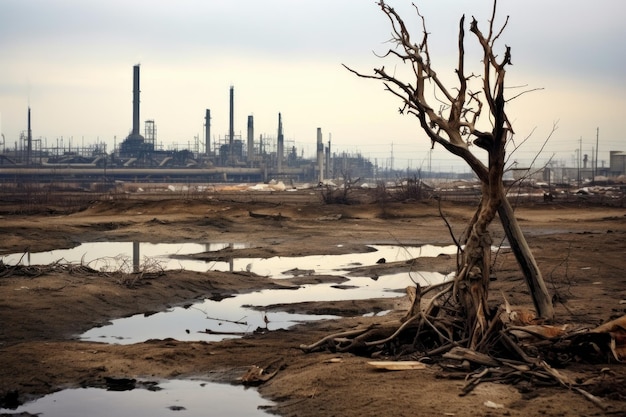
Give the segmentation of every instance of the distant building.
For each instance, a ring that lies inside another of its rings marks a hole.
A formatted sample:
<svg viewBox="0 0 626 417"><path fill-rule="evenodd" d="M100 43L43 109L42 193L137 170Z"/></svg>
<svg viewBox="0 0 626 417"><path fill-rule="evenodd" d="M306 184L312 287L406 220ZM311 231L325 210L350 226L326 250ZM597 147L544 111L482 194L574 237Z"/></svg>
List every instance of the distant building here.
<svg viewBox="0 0 626 417"><path fill-rule="evenodd" d="M620 151L610 151L610 163L609 167L595 167L584 159L582 166L571 167L563 166L549 166L536 169L525 167L515 167L510 170L514 180L522 180L534 182L563 183L561 184L581 183L595 179L601 178L602 181L611 180L615 181L618 177L626 175L626 152Z"/></svg>
<svg viewBox="0 0 626 417"><path fill-rule="evenodd" d="M609 173L610 177L617 177L621 175L626 175L626 152L620 151L610 151L610 169Z"/></svg>

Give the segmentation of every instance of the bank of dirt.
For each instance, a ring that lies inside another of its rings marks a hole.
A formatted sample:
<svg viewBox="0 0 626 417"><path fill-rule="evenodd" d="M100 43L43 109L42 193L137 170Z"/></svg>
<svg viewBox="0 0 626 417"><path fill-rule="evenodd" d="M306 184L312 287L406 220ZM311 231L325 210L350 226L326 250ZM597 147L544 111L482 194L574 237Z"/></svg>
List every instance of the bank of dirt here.
<svg viewBox="0 0 626 417"><path fill-rule="evenodd" d="M274 308L342 315L342 319L310 323L288 330L261 332L246 337L211 343L155 340L129 345L114 345L76 340L78 334L115 318L164 310L169 307L261 289L298 284L298 279L274 280L239 270L233 273L174 271L129 277L77 268L32 268L21 270L4 267L0 279L0 400L28 400L67 387L105 385L105 378L200 378L233 383L253 365L280 367L276 376L259 387L260 394L277 402L273 412L286 416L390 416L443 415L466 416L530 416L626 415L624 390L625 366L617 363L591 364L573 363L562 371L581 381L594 379L588 390L604 399L605 411L575 392L557 386L514 386L491 383L480 384L469 396L459 396L464 380L450 378L435 364L425 370L382 372L371 369L366 358L349 354L303 353L298 346L315 342L330 333L401 318L407 306L406 298L288 305ZM47 250L95 241L192 242L245 242L249 247L212 254L215 258L235 256L246 257L294 256L358 251L368 244L452 244L435 201L352 205L324 205L308 197L283 199L251 195L234 199L129 199L93 203L88 209L70 214L45 212L23 216L5 207L2 215L0 253ZM589 329L626 313L626 209L556 203L519 206L516 212L555 301L558 322ZM497 303L504 295L512 305L533 307L526 287L511 252L498 252L490 296ZM444 202L442 209L457 236L473 213L472 206ZM455 267L454 256L420 260L420 269L451 273ZM377 269L403 269L403 265L382 264L364 272L378 274ZM497 243L503 234L496 221L491 229ZM386 316L364 317L365 313L394 309ZM488 408L487 400L504 407Z"/></svg>

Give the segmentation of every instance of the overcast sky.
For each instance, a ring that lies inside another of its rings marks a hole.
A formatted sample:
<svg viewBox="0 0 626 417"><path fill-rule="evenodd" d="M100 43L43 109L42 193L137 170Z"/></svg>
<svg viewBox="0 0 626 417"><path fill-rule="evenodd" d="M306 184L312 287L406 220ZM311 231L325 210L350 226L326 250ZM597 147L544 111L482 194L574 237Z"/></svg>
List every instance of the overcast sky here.
<svg viewBox="0 0 626 417"><path fill-rule="evenodd" d="M282 113L285 138L307 156L314 154L317 127L321 127L326 142L332 134L333 150L359 153L387 165L393 149L394 167L426 168L430 146L414 117L398 115L399 102L376 81L357 78L342 67L341 63L366 73L385 63L375 56L389 48L390 24L374 0L0 0L0 131L5 135L5 146L12 147L27 127L27 107L32 107L33 136L54 147L61 137L65 146L107 142L109 151L126 137L132 127L132 66L141 63L141 121L154 119L157 130L157 142L165 148L186 148L197 137L204 143L204 109L211 109L212 140L228 134L229 88L235 86L235 134L247 135L247 115L254 115L255 135L277 136L278 112ZM571 165L582 138L583 154L591 154L599 127L600 159L608 161L608 150L626 150L623 122L626 111L626 25L622 24L626 6L623 0L574 1L570 0L499 0L497 20L502 23L508 14L511 18L501 40L512 48L512 65L507 71L508 85L538 90L514 100L508 110L519 141L532 133L531 139L513 157L523 164L534 156L556 122L558 127L543 154L546 159L555 151L558 159ZM488 0L422 0L417 3L427 22L437 73L453 75L459 17L474 16L486 28L492 6ZM419 34L421 29L408 0L392 0L393 4ZM431 155L433 168L446 169L455 162L441 149ZM469 53L475 38L470 33L465 37ZM469 65L477 65L480 55L467 56Z"/></svg>

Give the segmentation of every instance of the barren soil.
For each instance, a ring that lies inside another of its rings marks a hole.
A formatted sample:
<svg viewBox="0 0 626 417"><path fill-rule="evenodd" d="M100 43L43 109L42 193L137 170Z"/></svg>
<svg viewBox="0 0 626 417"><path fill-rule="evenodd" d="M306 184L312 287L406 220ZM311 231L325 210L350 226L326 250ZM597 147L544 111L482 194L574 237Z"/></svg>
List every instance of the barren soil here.
<svg viewBox="0 0 626 417"><path fill-rule="evenodd" d="M468 396L459 396L464 380L453 378L435 364L424 370L385 372L373 370L367 363L370 359L349 354L303 353L298 346L314 342L331 333L379 321L399 320L407 307L405 298L282 306L281 308L344 315L342 319L301 325L286 331L272 331L214 343L153 340L128 346L78 341L76 335L110 320L135 314L156 311L206 298L284 285L286 281L252 275L244 271L235 273L172 271L162 275L142 276L134 282L81 269L29 271L28 277L5 267L0 278L0 407L9 405L16 391L20 402L68 387L105 385L105 377L158 379L194 377L235 384L251 365L283 364L277 375L259 387L260 394L277 402L271 412L286 416L522 416L575 416L626 415L624 383L626 366L608 361L603 364L574 363L560 371L581 381L594 380L587 389L604 400L606 411L574 392L559 386L481 384ZM308 193L218 195L194 200L146 198L95 202L83 211L67 215L43 208L39 214L15 215L15 207L0 204L0 254L47 250L95 241L192 242L247 242L251 247L218 256L290 256L354 251L366 244L452 244L435 201L385 204L325 205ZM557 323L591 328L626 313L626 209L557 203L519 206L516 212L556 303ZM511 253L499 252L490 297L498 304L504 294L512 305L532 307L528 292ZM474 207L470 204L443 203L442 208L456 235L460 234ZM454 270L455 260L449 257L421 260L424 269L446 272ZM394 308L387 316L363 317L364 313ZM492 229L495 243L503 237L496 220ZM501 404L503 408L487 408L485 401ZM403 265L384 264L375 268L403 268Z"/></svg>

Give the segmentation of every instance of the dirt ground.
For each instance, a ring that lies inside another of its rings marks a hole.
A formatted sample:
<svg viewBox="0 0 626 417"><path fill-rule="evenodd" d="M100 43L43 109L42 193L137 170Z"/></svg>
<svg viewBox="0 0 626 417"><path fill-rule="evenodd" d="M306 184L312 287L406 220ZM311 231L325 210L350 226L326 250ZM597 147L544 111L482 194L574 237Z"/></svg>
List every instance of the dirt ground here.
<svg viewBox="0 0 626 417"><path fill-rule="evenodd" d="M342 319L305 324L288 330L271 331L219 342L186 342L170 339L127 345L114 345L76 340L76 335L112 319L161 310L207 298L285 285L286 281L251 275L244 271L232 273L175 271L128 280L76 268L30 271L27 276L5 267L0 277L0 406L6 407L16 400L25 401L68 387L105 386L105 378L195 378L234 383L251 367L283 364L276 376L258 388L262 396L277 402L269 411L287 417L330 416L583 416L626 415L624 385L626 366L618 363L593 364L575 363L560 371L580 381L594 381L586 388L603 399L605 411L574 391L558 386L514 386L492 383L481 384L468 396L459 396L464 380L450 377L436 364L424 370L377 372L366 363L371 359L350 354L303 353L298 346L315 342L326 335L380 321L399 320L407 307L406 298L307 304L287 307L292 310L343 315ZM435 201L348 205L325 205L309 192L296 193L216 194L206 198L129 198L95 202L80 212L65 214L42 206L40 213L19 214L7 203L0 204L0 254L71 247L81 242L107 241L178 242L247 242L250 248L226 251L218 256L290 256L350 252L367 244L452 244ZM626 208L554 202L521 205L516 212L555 301L558 323L591 328L626 313ZM511 253L499 252L490 297L498 303L504 294L512 305L532 307L527 289ZM457 236L472 214L473 204L443 203L442 209ZM447 272L454 271L455 259L449 257L419 260L421 269ZM364 318L365 313L394 308L392 314ZM497 243L503 236L496 220L491 230ZM400 268L404 266L387 264L377 268ZM503 406L492 409L487 401Z"/></svg>

